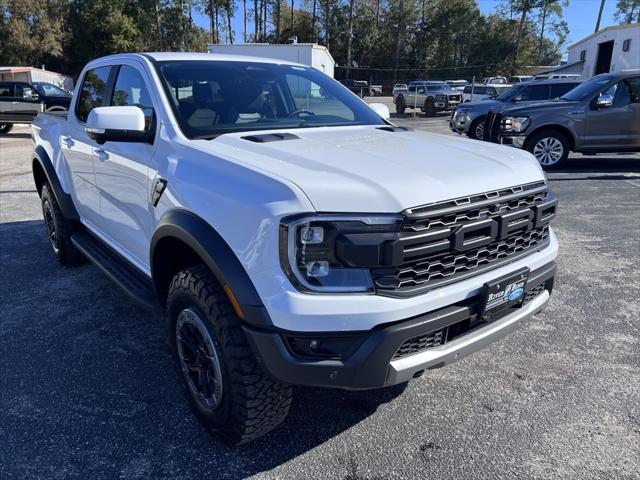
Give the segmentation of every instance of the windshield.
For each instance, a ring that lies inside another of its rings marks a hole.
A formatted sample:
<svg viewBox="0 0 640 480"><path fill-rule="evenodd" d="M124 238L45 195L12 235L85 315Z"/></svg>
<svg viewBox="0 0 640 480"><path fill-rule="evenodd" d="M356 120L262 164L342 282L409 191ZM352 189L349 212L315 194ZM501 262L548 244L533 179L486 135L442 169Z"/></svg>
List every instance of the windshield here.
<svg viewBox="0 0 640 480"><path fill-rule="evenodd" d="M611 81L611 76L596 76L579 85L562 96L561 99L567 101L581 101L594 94Z"/></svg>
<svg viewBox="0 0 640 480"><path fill-rule="evenodd" d="M212 138L224 133L251 131L269 129L287 129L329 126L364 125L385 125L384 120L348 90L322 72L308 67L251 62L215 61L158 61L158 69L175 115L185 135L190 138Z"/></svg>
<svg viewBox="0 0 640 480"><path fill-rule="evenodd" d="M63 97L69 96L69 93L53 84L47 83L38 82L34 84L39 94L46 96L65 96Z"/></svg>
<svg viewBox="0 0 640 480"><path fill-rule="evenodd" d="M496 98L497 100L504 101L509 101L519 94L523 90L528 86L528 85L518 84L511 87L506 88L506 90L502 91ZM500 87L497 87L498 91L500 91Z"/></svg>
<svg viewBox="0 0 640 480"><path fill-rule="evenodd" d="M427 90L431 92L444 91L455 91L452 87L447 84L443 83L444 84L434 84L426 85Z"/></svg>

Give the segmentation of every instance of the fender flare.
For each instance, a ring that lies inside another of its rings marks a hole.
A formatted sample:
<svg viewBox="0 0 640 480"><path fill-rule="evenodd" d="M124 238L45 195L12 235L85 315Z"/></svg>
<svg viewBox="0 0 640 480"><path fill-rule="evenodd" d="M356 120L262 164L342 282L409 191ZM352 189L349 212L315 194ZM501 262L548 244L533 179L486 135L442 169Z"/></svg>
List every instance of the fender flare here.
<svg viewBox="0 0 640 480"><path fill-rule="evenodd" d="M158 299L162 298L156 281L158 270L155 252L159 242L167 237L176 239L188 245L204 262L222 286L229 285L242 309L247 323L263 328L273 326L269 316L248 274L236 255L226 242L214 228L204 220L189 211L179 209L169 211L163 215L152 237L150 246L151 271Z"/></svg>
<svg viewBox="0 0 640 480"><path fill-rule="evenodd" d="M43 146L39 145L35 147L32 168L33 177L39 196L41 191L35 167L36 161L44 173L45 177L53 192L53 194L63 214L67 219L79 221L80 217L73 203L72 197L63 190L52 162Z"/></svg>

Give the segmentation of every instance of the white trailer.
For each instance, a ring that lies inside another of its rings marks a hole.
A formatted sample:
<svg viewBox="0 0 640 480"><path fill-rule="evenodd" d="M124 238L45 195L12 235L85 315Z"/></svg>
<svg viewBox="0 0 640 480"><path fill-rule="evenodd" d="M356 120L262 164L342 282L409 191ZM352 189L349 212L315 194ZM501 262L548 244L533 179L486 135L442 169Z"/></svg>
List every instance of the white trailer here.
<svg viewBox="0 0 640 480"><path fill-rule="evenodd" d="M208 44L208 53L222 54L243 55L280 60L297 63L316 68L331 77L334 76L335 61L326 47L313 43L272 44L264 43L249 43L245 44Z"/></svg>
<svg viewBox="0 0 640 480"><path fill-rule="evenodd" d="M74 85L72 77L55 72L50 71L33 67L19 67L15 66L9 67L4 67L0 66L0 81L19 81L31 83L36 82L44 82L53 84L67 91L72 92Z"/></svg>

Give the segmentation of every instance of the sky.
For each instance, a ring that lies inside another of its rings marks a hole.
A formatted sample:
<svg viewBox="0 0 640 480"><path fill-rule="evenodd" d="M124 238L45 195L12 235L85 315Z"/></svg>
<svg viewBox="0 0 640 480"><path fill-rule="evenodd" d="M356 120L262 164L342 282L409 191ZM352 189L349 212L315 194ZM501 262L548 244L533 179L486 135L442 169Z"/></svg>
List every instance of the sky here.
<svg viewBox="0 0 640 480"><path fill-rule="evenodd" d="M600 4L600 0L570 0L569 6L564 8L566 20L570 30L567 46L589 35L594 32L597 17ZM614 17L616 0L606 0L601 23L601 28L616 24ZM242 1L237 1L238 8L232 21L232 25L237 39L241 40L243 29L242 13L243 5ZM493 13L501 0L478 0L479 7L483 13L488 14ZM209 22L208 17L200 13L194 12L194 22L207 30L209 29ZM252 22L248 22L248 35L253 33ZM253 2L249 0L247 4L252 6ZM298 0L294 3L298 5L302 2Z"/></svg>

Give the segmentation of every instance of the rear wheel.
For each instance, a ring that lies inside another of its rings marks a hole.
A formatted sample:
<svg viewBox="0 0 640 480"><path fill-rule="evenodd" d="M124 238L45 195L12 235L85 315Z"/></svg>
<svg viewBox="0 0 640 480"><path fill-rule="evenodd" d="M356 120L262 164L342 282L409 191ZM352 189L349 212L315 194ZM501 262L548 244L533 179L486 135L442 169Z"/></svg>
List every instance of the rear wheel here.
<svg viewBox="0 0 640 480"><path fill-rule="evenodd" d="M428 99L425 101L424 108L424 112L427 117L434 117L436 114L436 110L435 105L432 99Z"/></svg>
<svg viewBox="0 0 640 480"><path fill-rule="evenodd" d="M228 444L236 445L251 441L267 433L279 425L287 415L292 397L292 387L273 380L267 376L251 349L242 328L240 318L236 315L220 285L205 265L199 265L181 271L173 278L169 291L167 303L169 316L169 337L178 373L188 398L199 421L215 435Z"/></svg>
<svg viewBox="0 0 640 480"><path fill-rule="evenodd" d="M538 132L526 140L525 148L534 155L539 162L543 169L553 169L558 168L565 163L569 153L569 142L564 134L560 132L552 130Z"/></svg>
<svg viewBox="0 0 640 480"><path fill-rule="evenodd" d="M481 140L483 139L484 131L484 125L485 117L483 116L474 120L471 124L467 133L468 137L472 139L476 139Z"/></svg>
<svg viewBox="0 0 640 480"><path fill-rule="evenodd" d="M4 134L8 133L12 130L13 126L13 124L9 123L0 123L0 134Z"/></svg>
<svg viewBox="0 0 640 480"><path fill-rule="evenodd" d="M73 245L71 241L71 235L79 228L77 223L64 217L54 196L48 184L46 184L42 187L41 196L41 200L44 220L47 234L50 245L57 260L63 265L73 265L83 261L83 256Z"/></svg>
<svg viewBox="0 0 640 480"><path fill-rule="evenodd" d="M396 111L397 114L404 114L406 106L405 105L404 97L402 96L398 96L395 103Z"/></svg>

